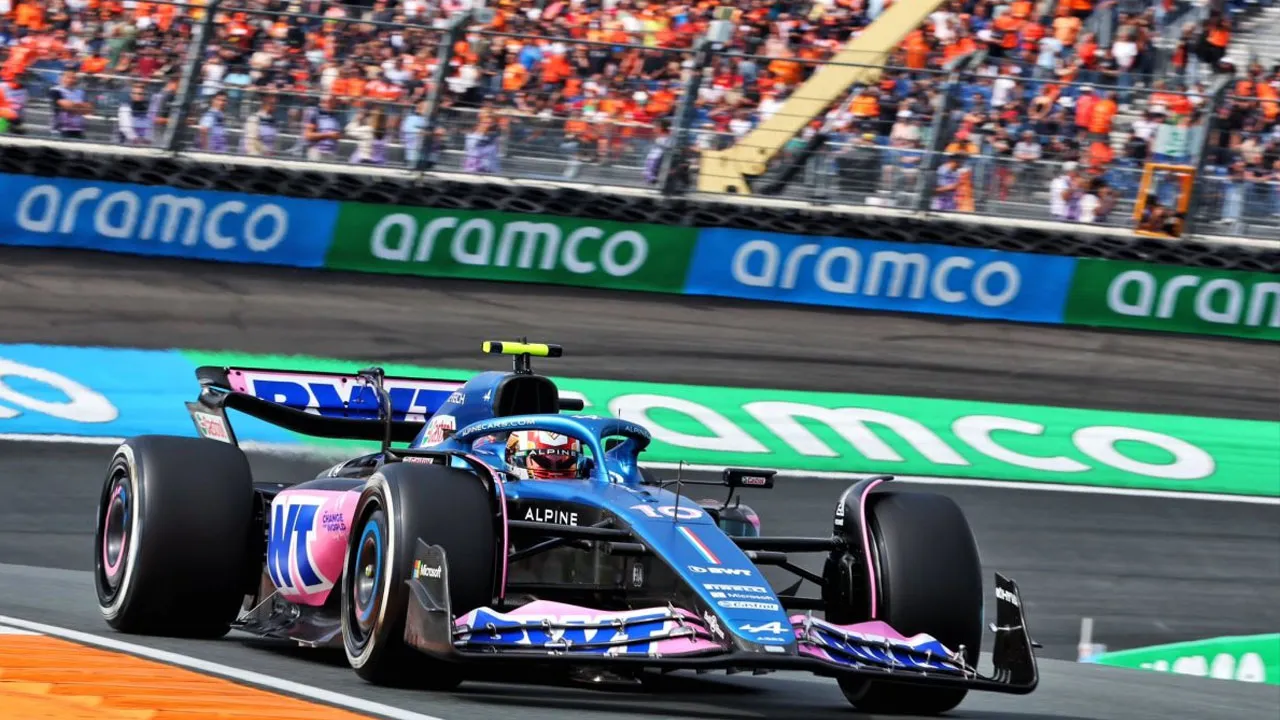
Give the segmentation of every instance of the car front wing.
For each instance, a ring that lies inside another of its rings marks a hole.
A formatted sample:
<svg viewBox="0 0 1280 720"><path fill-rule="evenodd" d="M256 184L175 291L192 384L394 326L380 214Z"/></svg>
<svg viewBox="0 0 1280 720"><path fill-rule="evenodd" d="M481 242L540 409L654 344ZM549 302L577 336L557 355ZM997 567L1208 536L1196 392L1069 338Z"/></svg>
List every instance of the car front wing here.
<svg viewBox="0 0 1280 720"><path fill-rule="evenodd" d="M622 611L603 611L541 600L504 612L482 607L455 617L447 591L449 570L443 548L418 541L414 568L431 568L430 574L415 571L408 582L411 593L405 628L406 643L438 659L485 666L508 664L556 663L638 669L755 671L802 670L829 677L854 676L916 684L962 686L977 690L1017 694L1031 693L1038 684L1038 670L1017 587L1011 579L996 573L996 621L991 627L995 634L992 656L994 671L987 676L965 662L963 649L951 650L929 635L903 636L882 622L839 625L799 613L789 617L794 640L772 645L749 644L725 633L714 615L671 606Z"/></svg>

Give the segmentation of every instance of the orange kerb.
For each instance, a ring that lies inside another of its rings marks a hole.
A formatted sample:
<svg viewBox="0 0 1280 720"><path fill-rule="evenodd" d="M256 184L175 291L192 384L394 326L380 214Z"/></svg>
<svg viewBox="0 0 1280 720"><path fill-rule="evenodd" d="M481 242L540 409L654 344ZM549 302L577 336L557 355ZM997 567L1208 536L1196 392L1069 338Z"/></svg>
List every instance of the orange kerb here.
<svg viewBox="0 0 1280 720"><path fill-rule="evenodd" d="M0 627L0 720L367 720L367 716L263 690L157 662L40 635L8 634Z"/></svg>

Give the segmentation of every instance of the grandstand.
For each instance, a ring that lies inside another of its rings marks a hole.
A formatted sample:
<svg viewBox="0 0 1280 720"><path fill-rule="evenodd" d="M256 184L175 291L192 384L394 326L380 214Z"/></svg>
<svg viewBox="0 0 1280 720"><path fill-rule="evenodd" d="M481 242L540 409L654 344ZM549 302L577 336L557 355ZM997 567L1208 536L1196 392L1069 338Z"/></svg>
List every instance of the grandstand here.
<svg viewBox="0 0 1280 720"><path fill-rule="evenodd" d="M704 154L731 147L802 91L806 79L893 6L890 0L749 0L732 4L727 41L701 54L696 43L711 30L718 3L665 4L631 0L498 0L457 28L450 25L472 0L380 0L343 4L326 0L224 0L211 12L210 1L0 0L1 130L29 135L163 146L173 126L175 148L435 169L654 187L666 168L690 185ZM1201 168L1194 213L1201 232L1280 237L1280 24L1273 0L944 0L885 57L869 57L866 63L884 66L806 120L754 185L756 191L815 201L1131 226L1147 161ZM199 59L190 108L182 106L183 73ZM1174 182L1163 182L1152 193L1161 207L1172 207ZM685 93L702 67L697 93Z"/></svg>

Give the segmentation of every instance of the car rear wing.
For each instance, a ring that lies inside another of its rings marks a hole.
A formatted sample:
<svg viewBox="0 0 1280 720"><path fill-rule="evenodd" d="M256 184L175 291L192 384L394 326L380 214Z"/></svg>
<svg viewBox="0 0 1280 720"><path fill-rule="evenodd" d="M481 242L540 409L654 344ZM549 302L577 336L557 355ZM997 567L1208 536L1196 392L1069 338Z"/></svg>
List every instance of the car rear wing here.
<svg viewBox="0 0 1280 720"><path fill-rule="evenodd" d="M314 437L389 442L411 442L429 419L465 382L457 380L385 377L380 368L372 368L351 374L226 367L202 366L195 371L201 390L199 399L185 404L201 437L238 444L226 413L227 409L236 410L284 429Z"/></svg>

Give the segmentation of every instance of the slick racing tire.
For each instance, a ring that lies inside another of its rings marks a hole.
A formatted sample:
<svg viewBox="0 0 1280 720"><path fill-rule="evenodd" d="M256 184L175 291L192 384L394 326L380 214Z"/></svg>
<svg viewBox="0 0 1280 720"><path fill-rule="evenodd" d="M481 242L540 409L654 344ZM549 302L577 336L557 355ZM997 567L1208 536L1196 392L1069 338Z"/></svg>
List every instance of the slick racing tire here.
<svg viewBox="0 0 1280 720"><path fill-rule="evenodd" d="M126 440L116 451L109 464L98 507L94 547L94 578L100 610L110 627L126 633L211 638L226 635L244 597L254 521L254 499L251 471L244 453L233 445L206 439L163 436L141 436Z"/></svg>
<svg viewBox="0 0 1280 720"><path fill-rule="evenodd" d="M462 470L435 465L390 463L370 477L357 504L345 562L341 598L342 634L348 661L362 679L380 685L446 690L456 687L464 678L458 665L427 656L405 643L404 630L411 591L406 581L411 578L417 540L445 548L451 605L455 612L465 612L492 603L495 586L498 536L489 491L477 476Z"/></svg>
<svg viewBox="0 0 1280 720"><path fill-rule="evenodd" d="M982 573L977 545L963 512L950 498L936 493L894 492L874 493L868 500L868 519L879 601L878 618L908 637L924 632L954 651L963 648L965 661L976 668L983 629L983 594ZM916 685L842 677L839 685L849 701L860 711L876 714L940 714L960 705L968 691L962 688L927 688Z"/></svg>

